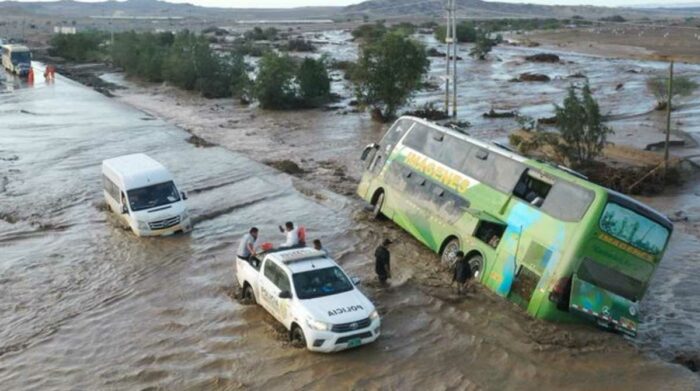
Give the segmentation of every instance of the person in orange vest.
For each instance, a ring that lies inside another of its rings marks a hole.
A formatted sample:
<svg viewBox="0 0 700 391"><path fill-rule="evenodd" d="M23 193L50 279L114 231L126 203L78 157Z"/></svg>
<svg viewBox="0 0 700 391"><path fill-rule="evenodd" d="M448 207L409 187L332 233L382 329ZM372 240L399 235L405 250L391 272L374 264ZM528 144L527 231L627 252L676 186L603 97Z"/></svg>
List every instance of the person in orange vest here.
<svg viewBox="0 0 700 391"><path fill-rule="evenodd" d="M27 82L31 84L33 84L34 80L34 74L33 67L30 67L28 73L27 78Z"/></svg>
<svg viewBox="0 0 700 391"><path fill-rule="evenodd" d="M55 79L55 67L52 65L47 65L45 69L44 75L45 79L50 81Z"/></svg>

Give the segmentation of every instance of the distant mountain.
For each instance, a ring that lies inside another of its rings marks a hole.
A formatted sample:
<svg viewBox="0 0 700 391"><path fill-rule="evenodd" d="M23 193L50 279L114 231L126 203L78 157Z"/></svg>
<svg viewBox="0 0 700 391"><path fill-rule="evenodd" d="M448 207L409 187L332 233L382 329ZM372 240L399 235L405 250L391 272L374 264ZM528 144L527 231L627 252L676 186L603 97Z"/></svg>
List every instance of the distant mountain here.
<svg viewBox="0 0 700 391"><path fill-rule="evenodd" d="M618 8L589 6L560 6L499 2L488 2L480 0L457 0L457 10L459 18L500 18L509 17L546 18L550 17L557 18L569 18L575 16L580 16L592 19L597 19L602 17L623 14L628 17L645 17L662 16L649 9ZM392 18L407 17L434 16L439 17L444 15L445 0L423 1L401 0L370 0L361 3L345 7L342 12L348 15L363 15ZM665 13L674 14L676 10Z"/></svg>
<svg viewBox="0 0 700 391"><path fill-rule="evenodd" d="M138 0L91 2L81 2L70 0L62 0L58 1L42 1L30 2L4 1L0 2L0 16L3 9L8 10L28 12L40 16L52 16L79 17L119 15L124 16L172 16L203 18L232 18L236 20L253 19L291 19L328 18L337 13L342 7L303 7L288 9L247 9L204 7L185 3L173 3L157 0Z"/></svg>
<svg viewBox="0 0 700 391"><path fill-rule="evenodd" d="M684 9L695 8L700 8L700 1L695 2L689 2L667 3L648 3L633 5L628 6L628 8L637 8L641 9L658 8Z"/></svg>

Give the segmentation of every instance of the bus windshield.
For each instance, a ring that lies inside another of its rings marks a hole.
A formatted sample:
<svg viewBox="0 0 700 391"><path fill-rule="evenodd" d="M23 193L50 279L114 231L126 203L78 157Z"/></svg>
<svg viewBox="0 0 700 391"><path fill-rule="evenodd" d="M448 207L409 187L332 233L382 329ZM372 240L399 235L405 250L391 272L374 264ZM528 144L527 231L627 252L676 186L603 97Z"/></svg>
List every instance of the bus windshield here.
<svg viewBox="0 0 700 391"><path fill-rule="evenodd" d="M332 267L314 270L293 274L293 280L296 293L299 299L309 299L332 295L352 290L353 286L342 271L336 266Z"/></svg>
<svg viewBox="0 0 700 391"><path fill-rule="evenodd" d="M159 206L170 204L179 201L180 197L173 182L171 181L127 191L130 206L132 211L136 211L153 208Z"/></svg>
<svg viewBox="0 0 700 391"><path fill-rule="evenodd" d="M21 63L29 63L31 59L31 57L30 52L13 52L11 56L12 63L16 64Z"/></svg>
<svg viewBox="0 0 700 391"><path fill-rule="evenodd" d="M615 203L608 203L605 208L600 220L600 228L605 232L639 249L652 254L659 254L664 249L670 233L668 229L648 218Z"/></svg>

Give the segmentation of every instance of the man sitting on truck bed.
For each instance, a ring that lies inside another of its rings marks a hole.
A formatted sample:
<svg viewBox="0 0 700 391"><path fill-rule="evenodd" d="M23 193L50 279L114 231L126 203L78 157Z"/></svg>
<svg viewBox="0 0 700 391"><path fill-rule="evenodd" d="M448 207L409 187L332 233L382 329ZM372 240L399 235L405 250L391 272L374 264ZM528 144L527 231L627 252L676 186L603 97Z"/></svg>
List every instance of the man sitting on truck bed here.
<svg viewBox="0 0 700 391"><path fill-rule="evenodd" d="M237 252L237 257L249 262L257 256L255 249L255 245L258 235L258 228L252 227L241 239Z"/></svg>

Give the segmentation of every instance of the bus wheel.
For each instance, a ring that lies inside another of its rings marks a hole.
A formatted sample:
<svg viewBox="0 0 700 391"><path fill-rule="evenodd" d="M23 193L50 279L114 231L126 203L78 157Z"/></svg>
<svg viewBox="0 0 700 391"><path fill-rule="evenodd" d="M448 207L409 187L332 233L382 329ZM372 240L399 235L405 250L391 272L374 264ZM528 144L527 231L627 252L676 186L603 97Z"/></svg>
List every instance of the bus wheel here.
<svg viewBox="0 0 700 391"><path fill-rule="evenodd" d="M375 199L372 212L372 217L376 220L382 219L383 215L381 211L383 205L384 199L384 193L382 190Z"/></svg>
<svg viewBox="0 0 700 391"><path fill-rule="evenodd" d="M452 238L444 247L441 256L441 263L446 266L452 267L456 261L456 255L460 248L459 240L456 238Z"/></svg>
<svg viewBox="0 0 700 391"><path fill-rule="evenodd" d="M478 281L480 280L481 273L483 269L483 258L480 254L476 253L467 258L469 263L473 278Z"/></svg>
<svg viewBox="0 0 700 391"><path fill-rule="evenodd" d="M291 331L290 335L290 339L293 346L297 348L305 348L306 346L306 340L302 329L298 325L294 325Z"/></svg>

